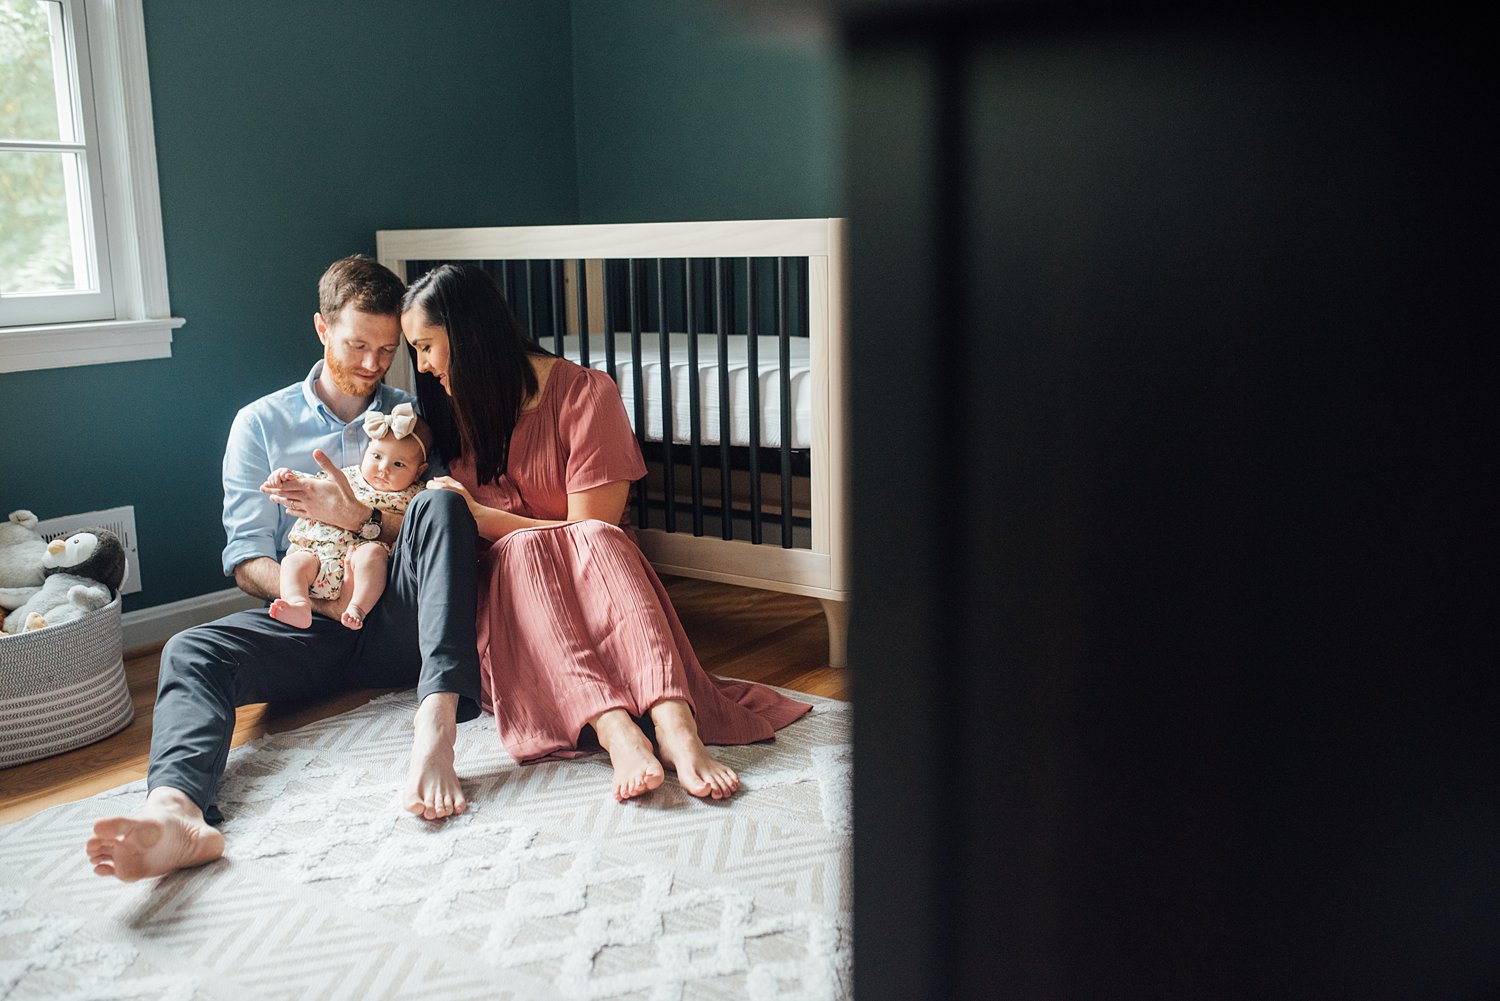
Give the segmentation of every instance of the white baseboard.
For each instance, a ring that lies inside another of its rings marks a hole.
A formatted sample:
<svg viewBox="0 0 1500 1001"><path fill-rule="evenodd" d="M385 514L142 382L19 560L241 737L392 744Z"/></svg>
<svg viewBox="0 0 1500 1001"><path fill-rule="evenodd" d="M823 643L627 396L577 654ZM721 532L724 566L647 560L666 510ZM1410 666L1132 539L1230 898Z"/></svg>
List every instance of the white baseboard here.
<svg viewBox="0 0 1500 1001"><path fill-rule="evenodd" d="M127 651L163 642L174 634L192 626L215 620L233 612L263 606L263 602L248 595L237 588L231 588L211 593L122 614L123 649Z"/></svg>

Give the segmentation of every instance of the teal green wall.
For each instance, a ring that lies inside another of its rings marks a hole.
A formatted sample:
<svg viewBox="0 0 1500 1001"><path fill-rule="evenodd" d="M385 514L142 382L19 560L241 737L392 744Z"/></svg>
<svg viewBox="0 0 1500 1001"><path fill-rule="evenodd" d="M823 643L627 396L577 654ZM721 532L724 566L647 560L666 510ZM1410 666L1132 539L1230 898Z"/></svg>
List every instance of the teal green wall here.
<svg viewBox="0 0 1500 1001"><path fill-rule="evenodd" d="M233 414L244 402L303 377L321 351L311 325L318 276L332 259L357 251L373 252L377 228L572 222L576 219L569 9L550 0L425 4L400 1L208 3L153 0L144 7L172 313L188 321L175 334L172 359L0 375L0 395L13 424L35 442L25 466L7 456L0 484L0 514L25 506L45 517L123 504L135 505L145 591L126 598L126 609L146 607L231 586L219 570L222 449Z"/></svg>
<svg viewBox="0 0 1500 1001"><path fill-rule="evenodd" d="M125 600L130 611L230 587L219 569L222 450L230 421L240 405L302 377L321 351L311 326L318 275L336 257L373 249L380 228L837 215L835 57L826 41L746 30L716 5L711 15L673 0L631 4L581 0L515 0L206 3L154 0L144 6L172 313L188 322L176 332L172 359L0 375L0 397L15 426L32 428L34 460L0 464L0 514L25 506L46 517L127 504L135 505L145 590Z"/></svg>
<svg viewBox="0 0 1500 1001"><path fill-rule="evenodd" d="M575 81L580 222L613 222L828 216L842 214L839 144L839 59L832 41L795 27L737 20L731 4L689 0L625 3L614 0L573 0L573 60Z"/></svg>

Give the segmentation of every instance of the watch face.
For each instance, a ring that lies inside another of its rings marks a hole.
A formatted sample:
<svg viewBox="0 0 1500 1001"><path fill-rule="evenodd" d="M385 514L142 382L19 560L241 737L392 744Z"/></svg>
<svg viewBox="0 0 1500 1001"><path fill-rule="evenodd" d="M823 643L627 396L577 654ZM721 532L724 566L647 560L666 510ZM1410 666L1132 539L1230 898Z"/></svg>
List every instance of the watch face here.
<svg viewBox="0 0 1500 1001"><path fill-rule="evenodd" d="M372 540L378 537L380 533L380 525L374 521L370 521L361 526L360 533L361 537L367 540Z"/></svg>

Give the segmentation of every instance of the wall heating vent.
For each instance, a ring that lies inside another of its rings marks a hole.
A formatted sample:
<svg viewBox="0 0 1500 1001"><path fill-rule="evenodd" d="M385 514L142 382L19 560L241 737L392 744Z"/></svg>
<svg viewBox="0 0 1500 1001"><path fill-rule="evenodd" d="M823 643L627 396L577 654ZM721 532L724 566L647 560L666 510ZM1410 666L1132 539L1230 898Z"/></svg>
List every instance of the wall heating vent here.
<svg viewBox="0 0 1500 1001"><path fill-rule="evenodd" d="M129 505L100 511L51 518L39 521L36 530L46 540L69 536L84 529L99 527L109 530L119 537L126 549L128 569L125 582L121 590L122 594L138 593L142 590L141 575L138 555L134 507Z"/></svg>

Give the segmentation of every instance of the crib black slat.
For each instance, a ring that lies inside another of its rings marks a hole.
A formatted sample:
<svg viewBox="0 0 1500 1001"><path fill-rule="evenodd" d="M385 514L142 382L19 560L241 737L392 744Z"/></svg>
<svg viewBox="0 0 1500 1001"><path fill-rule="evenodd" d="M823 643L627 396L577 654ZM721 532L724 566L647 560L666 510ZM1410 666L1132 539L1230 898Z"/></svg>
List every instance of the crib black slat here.
<svg viewBox="0 0 1500 1001"><path fill-rule="evenodd" d="M718 293L716 300L716 325L717 329L719 404L721 508L721 538L728 540L733 538L731 463L731 435L729 389L729 332L733 306L730 284L730 261L719 257L716 261Z"/></svg>
<svg viewBox="0 0 1500 1001"><path fill-rule="evenodd" d="M642 278L643 261L632 259L629 264L628 298L630 317L633 405L636 436L643 455L646 450L645 404L642 365L641 330L642 326L641 313L644 304L640 289ZM647 528L647 498L644 484L639 484L636 491L637 527Z"/></svg>
<svg viewBox="0 0 1500 1001"><path fill-rule="evenodd" d="M533 261L524 261L524 297L526 305L526 325L531 334L533 342L540 343L540 333L535 323L535 318L533 292Z"/></svg>
<svg viewBox="0 0 1500 1001"><path fill-rule="evenodd" d="M661 390L663 487L664 527L667 532L676 532L675 506L675 474L673 452L673 411L669 330L667 303L667 289L665 260L656 259L660 376Z"/></svg>
<svg viewBox="0 0 1500 1001"><path fill-rule="evenodd" d="M758 314L757 305L758 285L755 258L746 258L747 307L746 321L747 331L747 362L749 427L748 431L750 492L750 521L751 542L758 545L763 541L760 463L761 430L760 425L760 392L758 358Z"/></svg>
<svg viewBox="0 0 1500 1001"><path fill-rule="evenodd" d="M565 310L563 300L563 264L559 259L548 262L549 301L555 354L560 357L564 355L565 347Z"/></svg>
<svg viewBox="0 0 1500 1001"><path fill-rule="evenodd" d="M778 258L776 277L776 333L779 351L779 385L781 442L780 449L781 471L781 544L784 549L793 548L792 527L792 454L790 367L790 342L788 316L788 264L785 258Z"/></svg>
<svg viewBox="0 0 1500 1001"><path fill-rule="evenodd" d="M519 320L521 316L515 273L512 261L502 259L499 263L499 274L497 279L504 297ZM535 343L536 339L533 333L527 325L526 329L530 342Z"/></svg>
<svg viewBox="0 0 1500 1001"><path fill-rule="evenodd" d="M689 447L690 455L693 533L696 538L704 535L704 516L702 482L703 474L701 450L701 386L698 343L698 318L699 298L695 281L695 262L690 259L685 262L684 301L688 341L689 403Z"/></svg>
<svg viewBox="0 0 1500 1001"><path fill-rule="evenodd" d="M576 263L575 273L577 288L577 312L579 343L579 364L585 367L590 367L589 340L589 331L587 301L586 261L579 259Z"/></svg>
<svg viewBox="0 0 1500 1001"><path fill-rule="evenodd" d="M604 261L603 265L604 279L604 312L606 369L612 380L619 384L617 368L615 333L617 328L614 289L611 280L610 261Z"/></svg>

